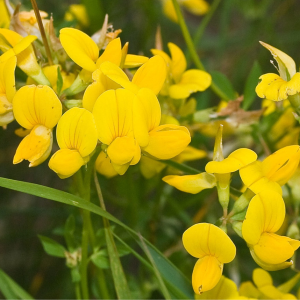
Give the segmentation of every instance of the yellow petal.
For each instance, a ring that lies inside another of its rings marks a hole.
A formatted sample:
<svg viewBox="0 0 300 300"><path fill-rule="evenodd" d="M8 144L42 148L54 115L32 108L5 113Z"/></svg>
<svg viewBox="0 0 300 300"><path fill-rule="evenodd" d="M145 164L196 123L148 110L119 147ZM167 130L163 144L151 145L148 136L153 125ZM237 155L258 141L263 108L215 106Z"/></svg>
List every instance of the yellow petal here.
<svg viewBox="0 0 300 300"><path fill-rule="evenodd" d="M22 140L17 149L12 163L16 164L22 162L24 159L29 161L30 163L29 167L33 167L39 165L47 159L50 154L52 147L52 143L53 139L52 134L52 130L41 125L36 125L32 130L29 135L28 135Z"/></svg>
<svg viewBox="0 0 300 300"><path fill-rule="evenodd" d="M144 56L138 55L127 54L125 60L124 68L133 68L138 67L142 65L148 61L149 59L149 58Z"/></svg>
<svg viewBox="0 0 300 300"><path fill-rule="evenodd" d="M161 50L155 49L151 49L151 53L154 55L160 55L165 61L168 69L169 67L170 69L171 63L171 59L168 54Z"/></svg>
<svg viewBox="0 0 300 300"><path fill-rule="evenodd" d="M77 64L84 69L92 72L96 70L96 66L95 62L96 62L99 56L99 51L98 47L94 41L86 34L79 30L72 28L64 28L60 30L60 40L63 47L71 59Z"/></svg>
<svg viewBox="0 0 300 300"><path fill-rule="evenodd" d="M277 264L270 264L263 261L256 255L254 250L252 249L254 248L250 248L250 253L255 262L261 267L265 270L270 271L275 271L284 269L290 267L294 263L291 261L287 261Z"/></svg>
<svg viewBox="0 0 300 300"><path fill-rule="evenodd" d="M135 148L133 159L131 160L130 165L135 165L140 161L141 157L141 149L139 145L136 140L134 140Z"/></svg>
<svg viewBox="0 0 300 300"><path fill-rule="evenodd" d="M190 142L191 139L190 134L187 128L182 126L170 125L162 125L157 127L149 133L150 138L148 146L142 150L146 152L155 157L159 159L169 159L177 155L183 151L187 146Z"/></svg>
<svg viewBox="0 0 300 300"><path fill-rule="evenodd" d="M161 89L165 81L166 77L166 65L165 61L162 57L158 55L151 58L137 70L131 82L140 88L148 88L150 89L157 95Z"/></svg>
<svg viewBox="0 0 300 300"><path fill-rule="evenodd" d="M25 86L18 90L14 98L13 103L13 111L16 119L19 124L23 127L27 129L32 129L35 125L39 124L51 129L56 125L62 113L62 106L60 101L54 91L50 87L41 85L37 86L32 85L30 86Z"/></svg>
<svg viewBox="0 0 300 300"><path fill-rule="evenodd" d="M14 47L17 43L21 41L23 37L21 35L14 31L8 29L2 28L0 28L0 35L2 35L8 43L9 43L11 47ZM0 47L3 52L3 49L0 45Z"/></svg>
<svg viewBox="0 0 300 300"><path fill-rule="evenodd" d="M273 285L273 281L272 278L268 272L260 268L256 268L253 272L253 280L255 284L258 288L268 285Z"/></svg>
<svg viewBox="0 0 300 300"><path fill-rule="evenodd" d="M246 217L243 223L242 229L242 233L243 237L248 244L253 245L258 243L263 233L266 232L274 233L281 227L285 217L285 207L284 202L281 196L277 193L273 191L269 190L268 191L264 191L257 195L252 198L249 205L247 212Z"/></svg>
<svg viewBox="0 0 300 300"><path fill-rule="evenodd" d="M145 156L142 156L140 162L140 169L143 176L147 179L149 179L153 177L157 174L161 172L166 166L165 164L161 162L150 158Z"/></svg>
<svg viewBox="0 0 300 300"><path fill-rule="evenodd" d="M223 264L218 261L214 256L205 256L197 261L194 268L192 276L192 283L195 294L200 294L204 292L208 291L212 289L216 286L220 279L222 275L223 269Z"/></svg>
<svg viewBox="0 0 300 300"><path fill-rule="evenodd" d="M107 149L107 153L109 157L113 163L119 165L123 165L131 162L135 154L136 149L135 144L133 137L125 136L121 137L117 137L110 145Z"/></svg>
<svg viewBox="0 0 300 300"><path fill-rule="evenodd" d="M135 93L139 92L138 91L138 87L131 82L129 80L127 76L120 67L110 62L106 61L107 62L102 63L100 67L101 71L108 77L112 80L126 89Z"/></svg>
<svg viewBox="0 0 300 300"><path fill-rule="evenodd" d="M120 66L121 61L122 57L122 51L121 42L120 38L115 38L117 39L113 39L106 47L106 48L102 54L98 59L96 63L97 67L98 69L102 63L106 61L108 61L118 66Z"/></svg>
<svg viewBox="0 0 300 300"><path fill-rule="evenodd" d="M1 24L0 22L1 27L6 28L8 28L10 24L10 14L9 14L4 0L1 0L0 3L0 14Z"/></svg>
<svg viewBox="0 0 300 300"><path fill-rule="evenodd" d="M236 286L235 282L224 276L222 276L217 285L211 290L203 293L204 294L199 295L195 294L195 299L239 299L239 294L237 290L237 286Z"/></svg>
<svg viewBox="0 0 300 300"><path fill-rule="evenodd" d="M182 75L186 69L187 65L186 60L184 54L180 48L176 45L172 43L168 43L168 47L170 51L172 59L171 66L171 75L176 83L179 82L182 76Z"/></svg>
<svg viewBox="0 0 300 300"><path fill-rule="evenodd" d="M193 93L199 91L203 91L207 89L210 85L211 83L211 75L204 71L200 70L196 70L192 69L185 72L183 74L180 80L177 84L171 85L169 91L171 98L176 99L183 99L188 97Z"/></svg>
<svg viewBox="0 0 300 300"><path fill-rule="evenodd" d="M178 176L172 175L167 176L163 177L163 181L164 181L170 185L173 186L181 191L193 194L196 194L200 192L205 189L213 188L216 184L216 180L214 176L205 172L195 175Z"/></svg>
<svg viewBox="0 0 300 300"><path fill-rule="evenodd" d="M217 258L221 263L227 263L231 262L234 258L236 254L236 250L235 246L227 234L218 227L212 224L204 223L200 223L192 226L184 232L182 239L183 239L183 244L187 252L191 255L198 258L202 258L205 256L213 256Z"/></svg>
<svg viewBox="0 0 300 300"><path fill-rule="evenodd" d="M16 92L15 85L15 72L16 64L17 60L15 56L14 56L5 61L1 63L0 64L0 94L2 94L6 95L6 99L10 102L12 103L13 98Z"/></svg>
<svg viewBox="0 0 300 300"><path fill-rule="evenodd" d="M190 12L195 15L201 15L206 14L209 9L209 5L206 1L202 0L184 0L183 2L182 0L182 5Z"/></svg>
<svg viewBox="0 0 300 300"><path fill-rule="evenodd" d="M187 146L185 150L177 156L176 160L179 162L184 162L198 160L203 158L207 156L207 155L206 151L199 149L197 149L191 146Z"/></svg>
<svg viewBox="0 0 300 300"><path fill-rule="evenodd" d="M178 22L178 18L174 7L172 1L173 0L164 0L163 3L163 11L166 16L171 20L176 23Z"/></svg>
<svg viewBox="0 0 300 300"><path fill-rule="evenodd" d="M253 248L255 253L259 259L268 264L279 264L284 262L288 259L292 257L294 253L294 249L290 244L284 237L277 235L273 233L263 233L258 243L259 244L254 245Z"/></svg>
<svg viewBox="0 0 300 300"><path fill-rule="evenodd" d="M132 102L134 99L135 95L131 92L125 89L119 89L115 90L110 90L103 93L97 100L94 106L93 113L95 119L96 125L98 132L98 137L101 142L107 145L113 142L114 139L118 137L123 137L132 134Z"/></svg>
<svg viewBox="0 0 300 300"><path fill-rule="evenodd" d="M119 175L118 174L113 167L111 163L110 159L107 154L106 155L102 150L98 156L95 165L97 172L103 175L108 178L111 178L117 175Z"/></svg>
<svg viewBox="0 0 300 300"><path fill-rule="evenodd" d="M84 93L82 103L84 108L92 112L95 103L97 99L101 94L107 90L120 88L121 86L113 81L111 79L104 75L100 69L98 69L92 74L94 82L90 85L87 88Z"/></svg>
<svg viewBox="0 0 300 300"><path fill-rule="evenodd" d="M139 91L133 102L133 123L134 135L136 139L141 147L146 147L149 143L149 132L158 126L160 122L161 116L161 109L158 100L152 90L145 88L139 89Z"/></svg>
<svg viewBox="0 0 300 300"><path fill-rule="evenodd" d="M243 296L250 298L258 299L261 295L261 294L257 288L255 287L251 281L246 281L248 282L242 282L239 288L239 293L242 297Z"/></svg>
<svg viewBox="0 0 300 300"><path fill-rule="evenodd" d="M290 77L293 77L296 72L296 65L293 59L285 53L278 49L270 45L263 42L260 42L265 48L269 50L278 64L280 76L285 80L287 80L287 76L286 72L288 71Z"/></svg>
<svg viewBox="0 0 300 300"><path fill-rule="evenodd" d="M257 95L261 98L265 98L269 100L277 101L281 101L287 99L289 95L294 95L300 91L300 86L299 82L300 78L300 73L296 73L288 82L275 74L265 74L260 77L261 81L256 87L256 91Z"/></svg>
<svg viewBox="0 0 300 300"><path fill-rule="evenodd" d="M51 158L49 162L49 168L51 169L56 173L57 173L59 177L63 179L71 176L77 172L86 162L85 161L77 150L69 149L61 149L56 152Z"/></svg>
<svg viewBox="0 0 300 300"><path fill-rule="evenodd" d="M293 146L288 146L281 149L269 156L262 162L262 171L265 176L271 180L279 183L277 184L283 185L289 180L296 171L299 164L300 156L300 147L297 145L291 145Z"/></svg>
<svg viewBox="0 0 300 300"><path fill-rule="evenodd" d="M253 162L257 159L257 154L253 151L249 149L243 148L236 150L230 154L227 158L221 161L212 161L207 164L205 168L206 172L211 173L224 174L234 172L244 167Z"/></svg>
<svg viewBox="0 0 300 300"><path fill-rule="evenodd" d="M119 165L112 162L112 165L115 171L120 175L124 175L125 173L128 169L130 165L130 163L125 164L123 165Z"/></svg>
<svg viewBox="0 0 300 300"><path fill-rule="evenodd" d="M92 113L83 108L74 107L67 111L60 119L57 126L57 140L58 144L61 149L70 149L77 150L82 157L86 157L92 153L96 147L98 139L96 125Z"/></svg>

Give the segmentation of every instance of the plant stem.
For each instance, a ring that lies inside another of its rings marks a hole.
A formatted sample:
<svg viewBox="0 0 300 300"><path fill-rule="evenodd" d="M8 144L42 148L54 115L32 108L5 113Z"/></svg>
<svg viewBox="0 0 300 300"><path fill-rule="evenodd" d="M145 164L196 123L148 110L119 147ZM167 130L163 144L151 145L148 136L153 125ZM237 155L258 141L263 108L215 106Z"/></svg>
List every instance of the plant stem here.
<svg viewBox="0 0 300 300"><path fill-rule="evenodd" d="M82 299L80 289L79 283L76 283L75 285L75 289L76 299L78 300Z"/></svg>
<svg viewBox="0 0 300 300"><path fill-rule="evenodd" d="M197 29L196 33L195 33L193 41L194 41L194 45L197 45L201 39L207 26L213 15L215 11L219 5L221 1L222 0L214 0L210 7L209 11L203 19L200 25Z"/></svg>
<svg viewBox="0 0 300 300"><path fill-rule="evenodd" d="M41 17L39 11L36 1L37 0L31 0L32 6L34 10L39 28L43 41L47 56L49 64L49 65L53 65L53 62L51 53L50 49L45 32Z"/></svg>
<svg viewBox="0 0 300 300"><path fill-rule="evenodd" d="M184 172L188 174L198 174L202 172L189 166L172 160L162 160L161 162L167 165Z"/></svg>
<svg viewBox="0 0 300 300"><path fill-rule="evenodd" d="M176 12L181 30L190 53L191 57L197 68L201 70L206 71L206 70L200 59L198 55L191 37L181 11L177 0L172 0L172 2ZM213 81L210 86L213 92L217 95L222 99L226 99L228 98L218 86L217 87Z"/></svg>

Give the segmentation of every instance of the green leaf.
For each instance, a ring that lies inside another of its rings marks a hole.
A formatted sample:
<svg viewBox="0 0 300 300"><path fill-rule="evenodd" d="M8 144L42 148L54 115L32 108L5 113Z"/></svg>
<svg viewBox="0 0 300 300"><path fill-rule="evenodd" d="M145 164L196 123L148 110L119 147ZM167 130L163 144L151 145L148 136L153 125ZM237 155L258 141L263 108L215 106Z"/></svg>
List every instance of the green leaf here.
<svg viewBox="0 0 300 300"><path fill-rule="evenodd" d="M78 268L79 267L74 267L76 268L72 268L71 271L72 282L74 283L79 282L81 281L81 277L80 272Z"/></svg>
<svg viewBox="0 0 300 300"><path fill-rule="evenodd" d="M59 66L57 69L57 94L60 95L63 85L63 80Z"/></svg>
<svg viewBox="0 0 300 300"><path fill-rule="evenodd" d="M98 215L106 218L121 226L138 238L138 233L133 230L106 211L92 203L88 202L77 196L58 190L44 186L0 177L0 186L3 187L25 193L51 200L85 209ZM183 295L177 299L192 299L193 295L190 281L183 275L179 269L175 266L157 249L152 245L149 241L145 240L146 243L152 256L157 263L159 270L164 278L169 282L171 287L168 286L169 290L174 294L176 294L172 291L177 291L177 293Z"/></svg>
<svg viewBox="0 0 300 300"><path fill-rule="evenodd" d="M0 290L6 299L35 299L30 295L22 288L11 278L2 270L0 268Z"/></svg>
<svg viewBox="0 0 300 300"><path fill-rule="evenodd" d="M38 236L41 242L46 253L52 256L65 258L65 255L66 249L61 245L57 242L52 239L45 236L39 235Z"/></svg>
<svg viewBox="0 0 300 300"><path fill-rule="evenodd" d="M259 63L256 61L253 66L247 79L244 90L244 99L242 103L242 107L244 110L248 110L250 108L256 97L255 87L257 86L259 79L259 78L262 73Z"/></svg>
<svg viewBox="0 0 300 300"><path fill-rule="evenodd" d="M90 259L98 268L104 269L108 269L110 266L108 255L107 251L105 250L101 250L98 252L93 254Z"/></svg>
<svg viewBox="0 0 300 300"><path fill-rule="evenodd" d="M227 101L236 99L237 95L231 83L227 77L222 73L217 71L213 71L210 73L212 77L212 80L219 91L220 92L218 93L223 95L222 100L226 100Z"/></svg>

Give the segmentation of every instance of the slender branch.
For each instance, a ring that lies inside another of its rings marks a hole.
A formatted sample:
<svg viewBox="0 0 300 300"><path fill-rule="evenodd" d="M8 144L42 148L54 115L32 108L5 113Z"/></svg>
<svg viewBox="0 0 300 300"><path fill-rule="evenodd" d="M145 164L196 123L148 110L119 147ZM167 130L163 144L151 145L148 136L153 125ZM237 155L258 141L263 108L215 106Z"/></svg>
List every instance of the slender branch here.
<svg viewBox="0 0 300 300"><path fill-rule="evenodd" d="M32 6L34 10L38 24L43 41L45 48L49 64L49 65L53 65L53 62L51 53L50 49L45 32L41 17L39 11L36 1L37 0L31 0Z"/></svg>
<svg viewBox="0 0 300 300"><path fill-rule="evenodd" d="M184 19L178 3L178 0L172 0L172 2L176 12L181 30L185 40L190 53L191 57L197 68L201 70L206 71L206 70L200 59L198 55L192 39ZM218 85L217 87L213 81L210 86L213 92L217 95L222 99L227 99L227 97L225 93L218 87Z"/></svg>
<svg viewBox="0 0 300 300"><path fill-rule="evenodd" d="M188 174L198 174L202 172L200 171L182 163L179 163L175 161L171 160L163 160L159 162L161 162L169 166L184 172Z"/></svg>

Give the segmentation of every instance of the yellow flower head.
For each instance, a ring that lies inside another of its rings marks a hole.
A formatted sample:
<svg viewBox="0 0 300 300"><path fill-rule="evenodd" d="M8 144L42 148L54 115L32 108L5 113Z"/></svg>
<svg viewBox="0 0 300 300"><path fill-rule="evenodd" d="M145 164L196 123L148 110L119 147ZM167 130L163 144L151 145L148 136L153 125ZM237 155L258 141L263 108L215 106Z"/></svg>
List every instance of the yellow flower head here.
<svg viewBox="0 0 300 300"><path fill-rule="evenodd" d="M29 134L22 140L16 151L13 161L14 164L20 163L25 159L30 162L30 167L37 166L47 159L51 152L53 139L52 130L59 120L62 114L62 106L60 101L53 90L47 86L39 86L32 85L28 86L25 86L18 90L13 100L13 112L16 120L20 125L26 129L31 130Z"/></svg>
<svg viewBox="0 0 300 300"><path fill-rule="evenodd" d="M300 73L296 72L296 65L293 59L288 55L272 46L262 42L261 43L264 47L269 50L278 64L279 75L271 73L260 76L261 81L256 88L256 93L260 98L264 98L275 101L279 101L287 99L288 97L300 92Z"/></svg>
<svg viewBox="0 0 300 300"><path fill-rule="evenodd" d="M206 72L201 70L193 69L186 71L187 65L185 57L183 52L179 47L172 43L167 43L171 54L172 59L164 52L160 50L154 49L151 50L154 55L160 55L165 61L168 67L168 73L169 77L166 82L166 85L161 93L169 95L172 99L183 99L189 97L193 93L199 91L204 91L210 86L211 82L211 76Z"/></svg>
<svg viewBox="0 0 300 300"><path fill-rule="evenodd" d="M194 225L185 231L183 235L183 244L188 253L193 256L199 258L194 268L192 276L192 283L195 294L199 294L208 291L215 287L221 278L223 269L223 264L231 262L234 258L236 254L236 248L234 244L224 231L214 225L206 223L200 223Z"/></svg>
<svg viewBox="0 0 300 300"><path fill-rule="evenodd" d="M259 291L262 294L260 298L263 299L296 299L296 297L290 293L286 293L280 290L280 288L276 288L273 284L273 282L272 278L268 272L262 269L258 268L256 268L253 272L253 280ZM299 278L298 274L296 276Z"/></svg>
<svg viewBox="0 0 300 300"><path fill-rule="evenodd" d="M267 270L282 269L290 266L293 263L285 261L293 256L294 252L300 245L299 241L275 234L279 229L283 223L285 216L285 205L281 196L276 192L269 190L262 192L255 196L253 198L250 202L242 228L242 234L244 239L250 248L251 254L255 261L262 267Z"/></svg>
<svg viewBox="0 0 300 300"><path fill-rule="evenodd" d="M15 56L17 57L17 66L27 74L41 84L51 85L43 73L41 68L37 61L32 45L31 45L33 41L38 37L31 35L23 37L17 33L11 30L0 28L0 48L4 53L0 58L0 62L7 61L10 57Z"/></svg>
<svg viewBox="0 0 300 300"><path fill-rule="evenodd" d="M14 120L12 105L13 98L16 92L15 87L15 75L16 61L16 57L12 57L6 61L0 63L0 126L4 126L8 124Z"/></svg>
<svg viewBox="0 0 300 300"><path fill-rule="evenodd" d="M206 14L209 9L209 4L204 0L180 0L177 2L191 13L195 15L201 15ZM178 22L177 14L173 5L172 0L163 0L163 11L166 16L170 19L175 22Z"/></svg>
<svg viewBox="0 0 300 300"><path fill-rule="evenodd" d="M130 81L125 73L117 66L109 62L104 62L100 68L103 73L108 77L126 89L131 91L136 94L142 88L147 88L153 91L156 96L161 89L164 83L166 76L166 65L165 61L161 57L156 55L157 56L152 57L137 70L134 75L132 81Z"/></svg>
<svg viewBox="0 0 300 300"><path fill-rule="evenodd" d="M73 4L69 6L69 10L65 13L65 17L64 17L66 21L71 21L75 19L76 19L80 22L78 23L84 27L88 27L90 22L89 21L88 15L85 6L81 4Z"/></svg>
<svg viewBox="0 0 300 300"><path fill-rule="evenodd" d="M187 146L190 142L191 138L188 130L186 127L170 124L160 125L161 113L160 105L154 93L149 88L141 88L138 92L136 97L133 102L133 128L135 137L144 152L159 159L169 159L181 153Z"/></svg>
<svg viewBox="0 0 300 300"><path fill-rule="evenodd" d="M7 8L5 1L6 0L0 0L0 27L3 28L8 28L10 24L10 15Z"/></svg>
<svg viewBox="0 0 300 300"><path fill-rule="evenodd" d="M81 166L85 165L89 160L89 156L94 150L97 144L98 137L95 122L92 113L82 108L78 108L74 107L66 112L61 118L58 123L57 130L57 141L60 148L50 159L49 164L50 169L57 173L60 178L66 178L71 176L79 170Z"/></svg>
<svg viewBox="0 0 300 300"><path fill-rule="evenodd" d="M93 114L98 132L98 137L101 142L107 146L106 152L110 159L115 170L121 175L125 173L131 163L131 165L137 164L140 159L140 147L134 138L132 124L132 102L136 96L131 92L124 89L118 89L116 90L110 90L103 93L97 100L94 106Z"/></svg>
<svg viewBox="0 0 300 300"><path fill-rule="evenodd" d="M298 166L300 158L300 147L297 145L293 145L282 148L266 158L263 162L256 161L251 164L240 170L240 175L243 183L255 193L258 193L266 188L276 190L280 195L282 192L280 186L284 185L292 176L295 172Z"/></svg>
<svg viewBox="0 0 300 300"><path fill-rule="evenodd" d="M99 173L103 175L107 178L111 178L118 175L118 174L115 170L108 156L105 152L101 151L96 160L95 167L98 173Z"/></svg>

